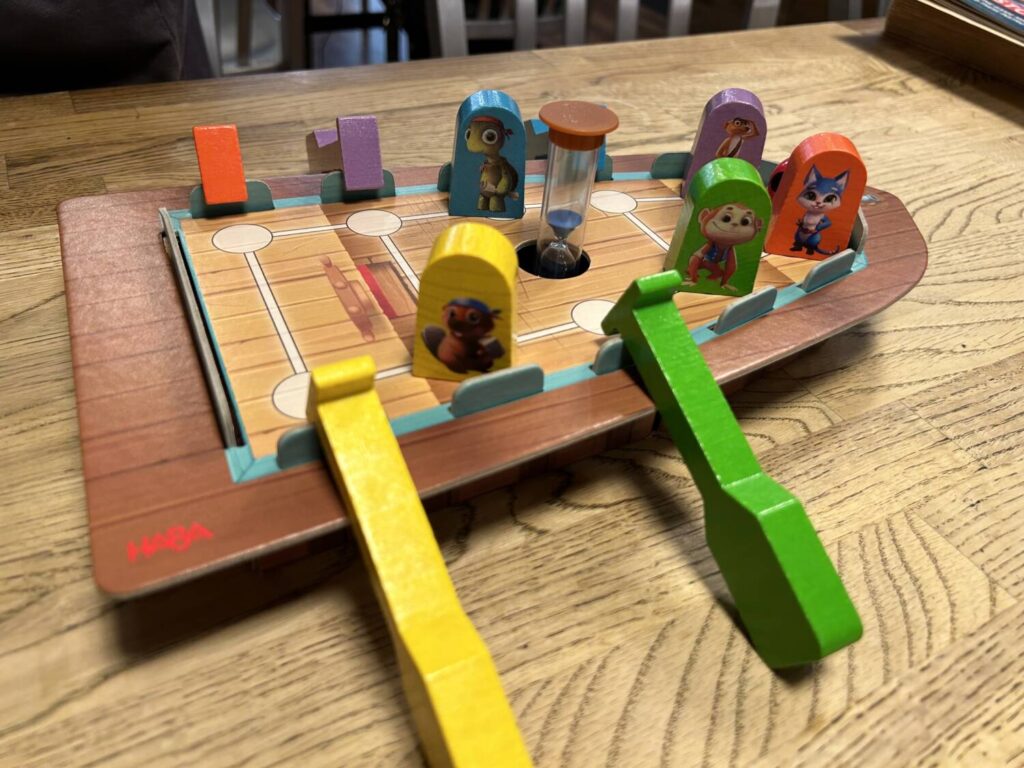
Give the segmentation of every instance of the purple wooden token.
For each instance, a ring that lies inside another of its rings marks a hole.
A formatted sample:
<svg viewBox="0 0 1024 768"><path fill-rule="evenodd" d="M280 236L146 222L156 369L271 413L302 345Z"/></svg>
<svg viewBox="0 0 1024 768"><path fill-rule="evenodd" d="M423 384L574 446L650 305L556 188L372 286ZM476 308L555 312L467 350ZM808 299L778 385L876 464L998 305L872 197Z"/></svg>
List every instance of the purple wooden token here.
<svg viewBox="0 0 1024 768"><path fill-rule="evenodd" d="M751 163L756 168L761 160L767 129L763 107L757 96L748 90L737 88L729 88L716 93L706 104L695 137L692 150L692 158L681 189L684 195L690 181L701 167L717 157L738 157Z"/></svg>
<svg viewBox="0 0 1024 768"><path fill-rule="evenodd" d="M339 117L337 121L344 176L345 188L349 190L359 190L378 189L384 185L378 128L376 118L372 116L355 116L351 117Z"/></svg>
<svg viewBox="0 0 1024 768"><path fill-rule="evenodd" d="M338 134L336 126L331 128L315 129L313 133L317 147L322 149L338 142Z"/></svg>

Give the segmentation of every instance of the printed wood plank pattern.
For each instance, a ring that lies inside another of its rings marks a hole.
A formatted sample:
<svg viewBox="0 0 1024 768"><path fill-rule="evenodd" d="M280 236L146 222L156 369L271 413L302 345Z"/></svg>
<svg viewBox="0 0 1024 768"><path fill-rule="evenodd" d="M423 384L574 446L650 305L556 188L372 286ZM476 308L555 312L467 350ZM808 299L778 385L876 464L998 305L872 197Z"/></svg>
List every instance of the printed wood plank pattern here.
<svg viewBox="0 0 1024 768"><path fill-rule="evenodd" d="M771 471L803 497L866 622L863 641L801 675L769 676L730 621L715 568L703 549L699 505L666 441L634 434L629 445L437 511L432 519L461 598L492 651L538 766L1004 765L1021 763L1024 509L1020 487L1024 293L1021 226L1024 110L1019 92L942 59L884 40L878 23L800 27L473 58L389 66L141 86L0 100L0 148L10 189L0 189L0 505L0 764L14 766L421 765L385 627L350 537L340 532L307 543L302 557L255 569L243 565L132 602L114 603L93 584L81 454L55 208L67 196L194 184L197 174L189 136L193 124L238 121L249 177L264 178L305 171L304 132L331 124L338 110L380 117L384 155L391 167L436 165L450 157L452 115L464 96L484 82L503 82L529 116L554 97L607 102L623 119L612 153L677 151L687 147L704 101L728 82L757 91L771 113L766 156L782 157L804 136L827 128L851 135L868 162L871 183L904 199L929 244L930 270L912 293L888 310L777 369L760 373L732 398L743 427ZM100 324L76 350L78 371L104 363L132 335L145 355L172 348L175 328L155 306L145 322ZM164 259L153 240L132 241L149 215L118 232L128 246L108 249L67 278L88 281L92 266L123 271L126 292ZM164 450L194 452L218 436L205 413L163 435ZM280 516L302 515L308 499L289 495L279 501ZM139 428L139 446L161 445L160 423ZM133 444L109 461L149 461ZM807 87L808 71L832 84L828 92Z"/></svg>
<svg viewBox="0 0 1024 768"><path fill-rule="evenodd" d="M264 227L275 234L296 230L331 226L317 205L264 211L252 216L207 220L184 219L182 225L191 258L253 454L256 458L275 454L279 436L306 421L281 411L273 401L274 390L292 375L309 371L323 363L360 354L371 354L381 370L409 363L409 354L389 321L374 304L367 317L374 335L374 342L366 342L360 329L344 309L324 270L322 259L328 259L349 282L364 284L355 264L333 231L315 231L299 236L278 236L250 252L266 281L299 359L291 361L286 343L277 330L246 253L227 253L215 244L218 233L240 223ZM391 378L379 389L389 416L395 417L438 405L428 383L408 375Z"/></svg>
<svg viewBox="0 0 1024 768"><path fill-rule="evenodd" d="M346 223L362 211L384 210L404 220L389 238L416 275L424 270L434 239L453 222L446 214L446 195L431 192L349 205L307 205L211 220L183 220L182 229L233 392L255 457L273 455L280 435L305 421L283 412L272 400L276 388L295 370L244 254L225 252L213 243L219 233L239 224L264 227L276 237L253 244L253 252L305 369L354 354L371 353L380 371L411 364L413 323L392 323L378 311L371 316L377 341L368 344L344 312L323 272L319 259L329 257L348 279L362 284L353 257L378 269L391 267L384 284L397 293L396 304L408 311L415 290L382 239L357 232ZM596 194L630 195L636 202L635 219L591 207L586 240L592 267L584 275L569 281L543 280L521 270L518 276L519 305L517 333L522 337L558 328L557 333L532 337L518 345L517 364L537 363L551 373L592 362L605 336L574 326L573 310L582 300L614 302L629 281L662 269L665 248L640 227L646 226L665 242L670 241L682 204L678 196L665 195L666 180L626 180L596 184ZM392 418L449 401L456 385L446 382L427 382L402 372L381 384L384 406ZM756 287L785 287L802 279L814 262L772 255L761 264ZM526 189L527 216L520 220L492 222L516 244L531 239L537 231L542 184L530 184ZM676 300L690 328L712 322L733 298L682 294Z"/></svg>

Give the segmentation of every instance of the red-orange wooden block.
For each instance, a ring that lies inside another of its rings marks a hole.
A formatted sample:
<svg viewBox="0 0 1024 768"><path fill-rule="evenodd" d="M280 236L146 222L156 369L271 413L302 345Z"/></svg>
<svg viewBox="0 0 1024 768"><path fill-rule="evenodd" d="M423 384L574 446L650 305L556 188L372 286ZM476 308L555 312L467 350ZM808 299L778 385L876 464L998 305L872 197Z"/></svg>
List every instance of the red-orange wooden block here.
<svg viewBox="0 0 1024 768"><path fill-rule="evenodd" d="M820 133L804 139L793 151L786 163L778 188L772 195L773 215L763 249L769 253L821 260L847 248L867 179L865 166L853 143L843 135L835 133Z"/></svg>
<svg viewBox="0 0 1024 768"><path fill-rule="evenodd" d="M209 205L246 202L248 195L237 130L236 125L222 125L218 126L199 126L192 128L205 202Z"/></svg>

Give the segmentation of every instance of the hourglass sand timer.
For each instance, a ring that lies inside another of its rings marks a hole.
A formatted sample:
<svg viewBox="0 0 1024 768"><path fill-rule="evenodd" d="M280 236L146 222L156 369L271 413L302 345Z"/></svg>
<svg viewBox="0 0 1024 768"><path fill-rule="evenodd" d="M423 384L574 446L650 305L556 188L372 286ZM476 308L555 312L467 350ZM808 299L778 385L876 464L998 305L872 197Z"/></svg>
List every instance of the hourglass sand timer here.
<svg viewBox="0 0 1024 768"><path fill-rule="evenodd" d="M562 278L575 276L582 271L583 241L587 209L597 169L597 157L606 135L618 127L618 119L614 112L602 106L582 101L559 101L547 104L540 110L539 117L549 128L549 150L539 233L536 246L537 252L536 273L542 277Z"/></svg>

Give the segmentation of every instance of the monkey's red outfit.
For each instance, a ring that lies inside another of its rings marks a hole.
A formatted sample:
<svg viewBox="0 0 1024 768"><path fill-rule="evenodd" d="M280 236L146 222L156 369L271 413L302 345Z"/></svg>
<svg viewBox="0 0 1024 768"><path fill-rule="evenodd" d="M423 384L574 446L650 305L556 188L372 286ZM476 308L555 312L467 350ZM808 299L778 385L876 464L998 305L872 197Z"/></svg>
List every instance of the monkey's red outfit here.
<svg viewBox="0 0 1024 768"><path fill-rule="evenodd" d="M736 259L734 247L730 245L724 247L712 242L705 245L701 250L692 257L689 263L688 274L689 280L693 283L698 282L699 277L698 273L699 269L704 268L709 272L709 279L720 279L720 283L724 288L736 269Z"/></svg>

